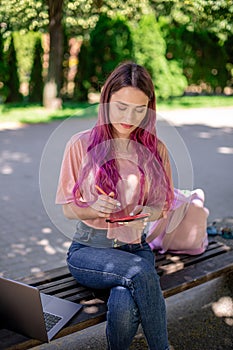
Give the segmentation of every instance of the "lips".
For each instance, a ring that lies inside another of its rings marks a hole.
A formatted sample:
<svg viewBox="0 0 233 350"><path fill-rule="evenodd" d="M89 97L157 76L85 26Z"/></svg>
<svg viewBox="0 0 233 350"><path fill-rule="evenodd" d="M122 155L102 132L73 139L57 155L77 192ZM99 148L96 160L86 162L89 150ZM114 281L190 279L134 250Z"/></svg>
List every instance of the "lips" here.
<svg viewBox="0 0 233 350"><path fill-rule="evenodd" d="M133 125L121 123L120 125L124 128L126 129L130 129L134 126Z"/></svg>

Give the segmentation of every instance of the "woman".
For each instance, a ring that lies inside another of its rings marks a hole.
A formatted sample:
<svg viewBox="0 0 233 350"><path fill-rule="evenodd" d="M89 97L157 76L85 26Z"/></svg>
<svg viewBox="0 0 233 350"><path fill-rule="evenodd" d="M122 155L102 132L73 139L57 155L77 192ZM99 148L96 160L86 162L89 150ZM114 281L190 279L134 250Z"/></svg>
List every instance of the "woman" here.
<svg viewBox="0 0 233 350"><path fill-rule="evenodd" d="M69 249L67 261L70 271L80 284L93 288L109 288L106 334L109 349L128 350L140 322L150 349L163 350L169 349L167 333L165 303L160 289L159 278L154 267L154 255L146 241L147 221L153 221L165 216L171 205L173 198L173 188L169 158L165 145L157 139L155 127L155 100L154 87L150 76L144 68L132 62L127 62L118 66L107 79L102 89L97 122L93 129L74 135L68 143L64 154L57 194L56 202L63 205L64 214L67 218L78 220L76 233ZM112 223L107 221L112 218L118 218L146 212L150 216L146 219Z"/></svg>

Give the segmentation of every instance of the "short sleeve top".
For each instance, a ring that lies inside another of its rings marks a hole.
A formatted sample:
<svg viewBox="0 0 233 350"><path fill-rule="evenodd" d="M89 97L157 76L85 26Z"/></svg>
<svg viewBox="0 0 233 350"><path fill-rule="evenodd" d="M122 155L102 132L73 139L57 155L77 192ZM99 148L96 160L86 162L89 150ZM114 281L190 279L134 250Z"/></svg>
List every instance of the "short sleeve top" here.
<svg viewBox="0 0 233 350"><path fill-rule="evenodd" d="M87 158L87 149L89 142L91 130L88 130L75 134L68 142L65 149L61 167L60 174L56 196L56 204L66 204L74 202L73 189L77 180L80 171ZM121 201L122 207L126 208L125 214L129 214L138 202L140 179L140 174L138 168L137 160L135 154L132 160L132 153L128 150L124 152L116 147L116 155L118 163L118 169L121 176L121 179L117 185L118 187L118 193L121 193ZM165 170L172 186L172 176L168 152L166 147L162 141L158 140L158 151L162 161ZM96 218L98 219L85 220L85 223L90 226L96 228L108 228L108 225L103 218ZM91 182L91 175L84 186L84 192L83 200L85 201L89 200L89 186L88 181Z"/></svg>

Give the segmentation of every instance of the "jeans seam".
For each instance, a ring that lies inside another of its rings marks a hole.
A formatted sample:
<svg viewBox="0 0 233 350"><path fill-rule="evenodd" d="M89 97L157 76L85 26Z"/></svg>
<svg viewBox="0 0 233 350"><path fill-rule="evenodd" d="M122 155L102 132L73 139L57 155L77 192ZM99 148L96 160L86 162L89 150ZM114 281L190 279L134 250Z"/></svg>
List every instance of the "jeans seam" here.
<svg viewBox="0 0 233 350"><path fill-rule="evenodd" d="M117 275L119 274L104 271L92 269L89 269L77 267L73 265L68 261L68 265L74 269L77 270L87 272L92 272L100 274L106 274L110 276L114 276L119 278L123 280L124 282L128 282L130 284L126 286L129 287L132 282L132 278L127 278L121 275Z"/></svg>

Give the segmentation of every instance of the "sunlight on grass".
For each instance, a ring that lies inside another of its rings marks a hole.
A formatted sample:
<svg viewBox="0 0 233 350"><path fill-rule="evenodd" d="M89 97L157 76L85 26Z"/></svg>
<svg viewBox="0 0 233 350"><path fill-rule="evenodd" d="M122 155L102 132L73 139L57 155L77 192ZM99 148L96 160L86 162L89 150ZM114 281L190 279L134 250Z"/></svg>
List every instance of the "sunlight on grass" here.
<svg viewBox="0 0 233 350"><path fill-rule="evenodd" d="M83 118L88 118L95 117L98 109L98 104L64 102L62 109L54 111L48 110L37 104L14 104L0 105L0 123L12 122L29 123L45 123L57 120L62 120L70 117ZM217 107L226 107L233 106L233 96L186 96L182 97L172 98L166 101L157 101L157 110L161 111L166 110L190 108Z"/></svg>
<svg viewBox="0 0 233 350"><path fill-rule="evenodd" d="M162 110L173 109L194 108L202 108L223 107L233 107L233 96L183 96L185 97L180 97L172 98L167 101L161 102L163 101L159 101L157 104L159 109Z"/></svg>
<svg viewBox="0 0 233 350"><path fill-rule="evenodd" d="M18 104L0 105L0 122L9 122L34 123L43 123L50 122L56 120L60 120L65 119L70 117L81 118L88 118L93 117L93 112L97 110L97 105L91 105L87 103L79 104L67 104L65 102L63 108L55 111L53 110L48 110L43 107L38 105L22 104ZM91 106L93 108L87 108Z"/></svg>

